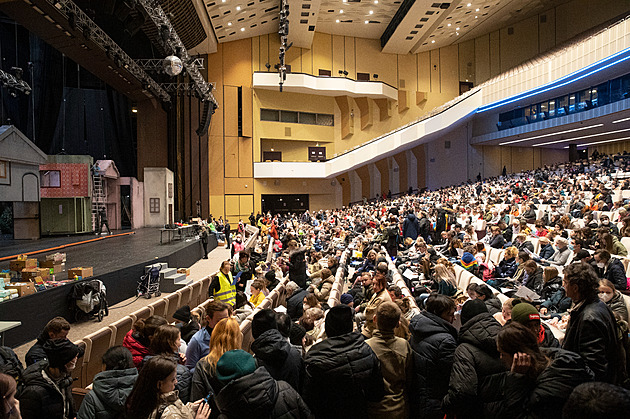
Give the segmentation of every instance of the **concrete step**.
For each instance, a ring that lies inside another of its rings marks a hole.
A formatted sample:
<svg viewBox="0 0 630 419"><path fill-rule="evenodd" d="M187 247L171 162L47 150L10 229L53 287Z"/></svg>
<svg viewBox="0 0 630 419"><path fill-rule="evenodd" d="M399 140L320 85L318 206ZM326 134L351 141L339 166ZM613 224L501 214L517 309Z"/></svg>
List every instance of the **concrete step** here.
<svg viewBox="0 0 630 419"><path fill-rule="evenodd" d="M192 279L187 278L185 274L175 274L170 276L165 277L160 283L160 288L162 292L174 292L180 289L193 282Z"/></svg>
<svg viewBox="0 0 630 419"><path fill-rule="evenodd" d="M177 269L175 268L170 268L166 267L168 268L163 268L160 272L160 279L163 280L166 278L171 276L177 274Z"/></svg>
<svg viewBox="0 0 630 419"><path fill-rule="evenodd" d="M168 264L166 263L155 263L157 264L148 265L144 267L144 269L145 275L148 271L148 270L155 266L156 267L160 267L161 265L161 270L168 268Z"/></svg>

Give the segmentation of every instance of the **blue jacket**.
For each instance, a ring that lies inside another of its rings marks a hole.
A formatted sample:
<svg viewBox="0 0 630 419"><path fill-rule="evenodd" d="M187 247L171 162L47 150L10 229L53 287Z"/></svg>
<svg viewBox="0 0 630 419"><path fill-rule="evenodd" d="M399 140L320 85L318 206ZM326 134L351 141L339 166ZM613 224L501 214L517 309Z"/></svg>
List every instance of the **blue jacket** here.
<svg viewBox="0 0 630 419"><path fill-rule="evenodd" d="M403 238L409 237L416 241L420 231L420 227L419 223L415 214L409 213L403 224Z"/></svg>
<svg viewBox="0 0 630 419"><path fill-rule="evenodd" d="M193 372L198 361L209 353L209 344L212 328L208 332L208 328L203 328L196 332L193 336L188 344L186 352L186 366L190 369L191 373Z"/></svg>

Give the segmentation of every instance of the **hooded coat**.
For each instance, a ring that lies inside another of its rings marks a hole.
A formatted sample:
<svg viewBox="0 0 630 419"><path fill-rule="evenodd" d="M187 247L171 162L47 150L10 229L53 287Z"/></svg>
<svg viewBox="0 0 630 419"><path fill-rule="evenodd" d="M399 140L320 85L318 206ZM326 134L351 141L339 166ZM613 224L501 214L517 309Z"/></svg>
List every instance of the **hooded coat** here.
<svg viewBox="0 0 630 419"><path fill-rule="evenodd" d="M304 366L300 352L289 343L281 334L277 329L271 329L264 332L253 341L251 345L251 349L255 356L258 367L263 366L275 380L281 380L287 382L298 392L301 388Z"/></svg>
<svg viewBox="0 0 630 419"><path fill-rule="evenodd" d="M530 418L562 418L562 410L565 402L575 387L582 383L592 381L593 374L579 355L575 353L558 348L546 348L541 351L551 359L551 363L534 379L525 375L509 372L506 378L504 389L506 408L510 413L509 417L521 419Z"/></svg>
<svg viewBox="0 0 630 419"><path fill-rule="evenodd" d="M223 388L216 397L215 401L220 413L219 417L230 419L253 418L262 418L286 419L293 418L311 418L312 414L298 393L286 382L274 380L265 368L260 367L252 373L232 381Z"/></svg>
<svg viewBox="0 0 630 419"><path fill-rule="evenodd" d="M46 332L42 331L38 337L35 343L28 351L25 357L25 362L27 367L38 362L47 358L46 354L43 348L44 344L50 338Z"/></svg>
<svg viewBox="0 0 630 419"><path fill-rule="evenodd" d="M295 321L301 317L303 313L303 298L309 293L304 289L298 288L292 295L288 297L286 301L287 309L287 314Z"/></svg>
<svg viewBox="0 0 630 419"><path fill-rule="evenodd" d="M126 348L131 352L133 359L134 366L139 369L145 357L151 355L151 352L148 348L148 343L146 345L141 342L141 338L131 330L125 335L123 341L122 346Z"/></svg>
<svg viewBox="0 0 630 419"><path fill-rule="evenodd" d="M75 412L71 389L72 379L63 379L59 385L55 384L45 371L48 366L48 360L42 360L28 367L23 374L24 388L17 397L20 402L20 410L23 419L70 419L74 418Z"/></svg>
<svg viewBox="0 0 630 419"><path fill-rule="evenodd" d="M95 376L92 385L92 389L84 398L77 415L77 419L115 419L120 417L125 412L125 405L127 398L131 392L138 376L138 372L136 368L130 368L128 369L103 371Z"/></svg>
<svg viewBox="0 0 630 419"><path fill-rule="evenodd" d="M305 360L305 380L303 396L317 418L360 418L367 417L367 402L378 402L384 397L384 383L380 368L380 362L370 347L365 343L364 338L359 332L352 332L346 334L326 339L314 345L307 353Z"/></svg>
<svg viewBox="0 0 630 419"><path fill-rule="evenodd" d="M458 418L477 418L482 417L487 419L501 417L505 415L502 390L505 379L506 369L499 357L496 345L496 337L502 325L488 313L480 313L464 324L459 333L459 345L455 352L448 393L443 400L442 408L448 413L454 413Z"/></svg>
<svg viewBox="0 0 630 419"><path fill-rule="evenodd" d="M444 413L441 408L442 399L447 394L455 350L457 346L457 331L454 326L435 314L426 311L412 318L410 325L411 338L410 343L414 356L414 375L411 392L414 396L410 398L412 417L421 418L444 418Z"/></svg>
<svg viewBox="0 0 630 419"><path fill-rule="evenodd" d="M420 225L418 219L414 213L407 214L407 216L403 224L402 233L403 231L403 238L411 237L415 241L420 233Z"/></svg>

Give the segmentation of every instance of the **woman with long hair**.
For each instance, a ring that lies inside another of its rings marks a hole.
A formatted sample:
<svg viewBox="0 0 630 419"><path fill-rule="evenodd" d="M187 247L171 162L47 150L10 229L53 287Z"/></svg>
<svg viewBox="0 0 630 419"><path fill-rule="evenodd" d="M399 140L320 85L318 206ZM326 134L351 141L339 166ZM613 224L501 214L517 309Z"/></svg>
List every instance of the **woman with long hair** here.
<svg viewBox="0 0 630 419"><path fill-rule="evenodd" d="M540 348L536 336L530 329L523 325L515 322L511 322L500 330L497 337L497 346L501 359L510 371L503 387L507 412L512 417L518 418L533 417L562 418L562 409L566 400L577 385L593 380L593 374L587 367L581 356L573 352L557 348Z"/></svg>
<svg viewBox="0 0 630 419"><path fill-rule="evenodd" d="M123 341L122 346L127 348L132 353L134 365L139 369L145 357L152 354L149 348L155 331L161 326L169 323L163 317L155 315L143 320L142 319L135 322L132 329L128 332Z"/></svg>
<svg viewBox="0 0 630 419"><path fill-rule="evenodd" d="M226 352L232 350L240 349L242 345L242 334L240 330L238 321L233 318L228 318L220 320L213 330L209 343L210 349L209 354L200 360L195 369L192 380L191 393L191 399L194 400L205 397L209 394L218 394L222 387L216 376L216 365L221 356Z"/></svg>
<svg viewBox="0 0 630 419"><path fill-rule="evenodd" d="M210 412L210 406L201 400L194 403L184 404L179 398L175 389L177 382L177 364L171 357L163 356L153 356L142 369L132 391L127 400L127 408L126 417L130 419L208 419Z"/></svg>
<svg viewBox="0 0 630 419"><path fill-rule="evenodd" d="M181 337L179 329L175 326L171 325L163 325L158 328L154 335L149 348L154 355L160 355L172 358L177 364L177 382L176 389L179 394L179 398L185 403L190 400L190 390L192 378L190 371L185 365L185 356L177 351L181 343ZM145 363L153 356L150 355L145 358Z"/></svg>
<svg viewBox="0 0 630 419"><path fill-rule="evenodd" d="M2 404L0 408L0 419L21 419L19 401L15 398L17 390L17 385L15 379L8 375L0 373L0 396L2 399Z"/></svg>

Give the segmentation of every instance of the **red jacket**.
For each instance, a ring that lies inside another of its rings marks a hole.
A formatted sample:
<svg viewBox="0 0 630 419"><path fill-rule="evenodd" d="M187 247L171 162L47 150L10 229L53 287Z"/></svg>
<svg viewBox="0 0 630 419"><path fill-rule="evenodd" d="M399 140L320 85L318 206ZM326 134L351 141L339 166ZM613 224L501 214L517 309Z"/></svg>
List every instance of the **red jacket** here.
<svg viewBox="0 0 630 419"><path fill-rule="evenodd" d="M139 369L142 363L145 356L152 355L149 349L140 342L137 338L133 336L133 330L130 330L125 336L123 341L122 346L128 349L131 353L133 357L133 362L135 367Z"/></svg>

